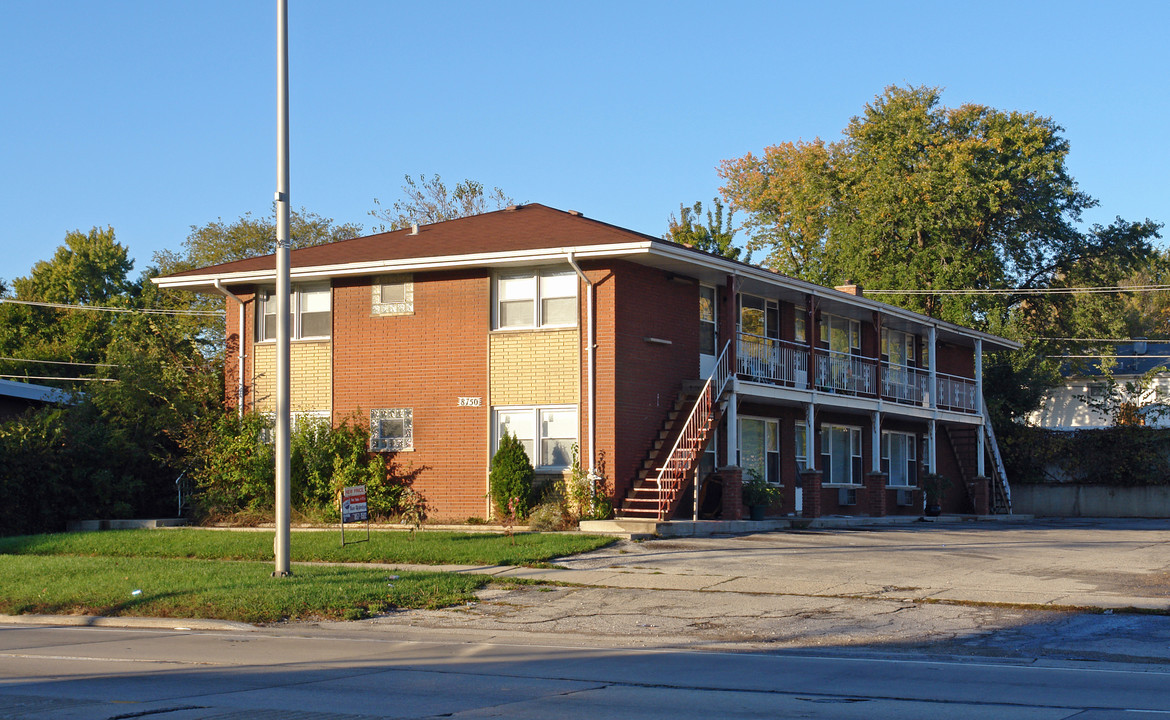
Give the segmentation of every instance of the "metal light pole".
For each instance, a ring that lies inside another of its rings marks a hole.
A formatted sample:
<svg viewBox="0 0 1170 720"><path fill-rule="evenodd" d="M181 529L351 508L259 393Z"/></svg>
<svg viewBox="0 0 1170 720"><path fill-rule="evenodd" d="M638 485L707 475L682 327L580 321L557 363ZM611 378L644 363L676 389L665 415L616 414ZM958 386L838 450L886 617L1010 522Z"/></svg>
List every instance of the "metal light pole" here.
<svg viewBox="0 0 1170 720"><path fill-rule="evenodd" d="M287 0L277 0L277 190L275 195L277 216L276 281L277 307L275 465L275 540L274 545L275 565L273 577L290 576L290 525L291 507L290 474L291 457L290 438L291 415L290 410L290 260L289 137Z"/></svg>

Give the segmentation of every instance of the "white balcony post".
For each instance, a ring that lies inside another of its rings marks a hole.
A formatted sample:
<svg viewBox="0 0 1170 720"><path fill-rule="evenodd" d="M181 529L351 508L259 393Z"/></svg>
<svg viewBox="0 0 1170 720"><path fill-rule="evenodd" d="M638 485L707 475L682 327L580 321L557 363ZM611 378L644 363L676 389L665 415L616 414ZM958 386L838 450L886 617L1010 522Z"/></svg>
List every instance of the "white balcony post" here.
<svg viewBox="0 0 1170 720"><path fill-rule="evenodd" d="M928 441L928 473L937 473L937 421L933 419L929 420Z"/></svg>
<svg viewBox="0 0 1170 720"><path fill-rule="evenodd" d="M727 464L730 466L739 466L738 450L737 403L736 380L731 380L732 390L728 397L726 413L727 423L726 437L727 445Z"/></svg>
<svg viewBox="0 0 1170 720"><path fill-rule="evenodd" d="M872 426L871 435L871 469L873 473L881 473L881 415L880 411L873 411L871 419Z"/></svg>
<svg viewBox="0 0 1170 720"><path fill-rule="evenodd" d="M814 424L815 411L814 404L811 402L806 405L806 429L807 427L805 442L806 446L805 451L807 462L807 470L814 470L818 468L818 464L815 457L815 434L816 430Z"/></svg>
<svg viewBox="0 0 1170 720"><path fill-rule="evenodd" d="M928 367L929 377L928 387L929 397L929 407L934 408L938 408L937 395L937 330L934 326L930 326L928 335L929 359Z"/></svg>

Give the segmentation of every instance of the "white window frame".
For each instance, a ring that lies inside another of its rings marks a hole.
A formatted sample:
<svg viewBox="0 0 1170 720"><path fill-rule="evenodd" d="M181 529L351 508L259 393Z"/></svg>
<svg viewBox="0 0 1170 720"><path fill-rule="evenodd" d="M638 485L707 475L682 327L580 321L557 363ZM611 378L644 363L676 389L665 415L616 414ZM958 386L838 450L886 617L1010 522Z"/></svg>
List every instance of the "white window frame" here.
<svg viewBox="0 0 1170 720"><path fill-rule="evenodd" d="M369 446L371 452L395 452L410 451L414 450L413 435L413 408L385 408L371 410L370 417L370 435ZM403 430L401 436L382 435L382 422L389 420L402 421Z"/></svg>
<svg viewBox="0 0 1170 720"><path fill-rule="evenodd" d="M390 275L377 277L372 286L371 309L371 315L378 316L414 315L414 286L412 273ZM403 301L386 301L384 287L401 286Z"/></svg>
<svg viewBox="0 0 1170 720"><path fill-rule="evenodd" d="M807 312L807 308L798 306L794 308L794 322L793 333L794 341L801 344L807 344L808 340L807 321L808 321Z"/></svg>
<svg viewBox="0 0 1170 720"><path fill-rule="evenodd" d="M702 283L699 287L699 315L700 337L700 353L706 355L718 355L718 293L716 288ZM708 325L711 339L710 352L703 348L703 330ZM704 316L705 302L708 292L710 296L709 301L710 318Z"/></svg>
<svg viewBox="0 0 1170 720"><path fill-rule="evenodd" d="M773 339L779 339L779 304L776 300L748 293L740 293L737 320L738 329L741 334L746 332L743 326L743 319L745 307L744 300L749 298L755 303L762 304L762 307L752 307L748 308L763 313L762 332L747 334Z"/></svg>
<svg viewBox="0 0 1170 720"><path fill-rule="evenodd" d="M327 410L315 410L311 411L290 411L290 429L295 431L301 423L310 420L323 427L331 421L331 412ZM261 441L266 444L272 444L276 441L274 432L276 419L276 412L261 412L268 425L261 432Z"/></svg>
<svg viewBox="0 0 1170 720"><path fill-rule="evenodd" d="M883 468L887 468L887 486L893 488L911 488L917 486L917 438L915 434L895 431L883 431L881 435L881 459ZM904 476L895 482L894 466L891 460L890 444L895 441L905 444L906 455L906 466L900 470ZM911 471L912 466L916 471Z"/></svg>
<svg viewBox="0 0 1170 720"><path fill-rule="evenodd" d="M807 438L808 426L806 422L802 421L794 422L794 458L798 472L803 472L812 469L809 464L809 459L807 453Z"/></svg>
<svg viewBox="0 0 1170 720"><path fill-rule="evenodd" d="M856 468L863 475L861 427L833 424L824 424L819 428L822 462L821 468L827 468L828 472L823 481L824 486L862 486L862 477L854 477ZM832 431L844 431L848 434L850 447L847 479L837 479L831 476L839 469L832 461L832 454L836 441L837 435Z"/></svg>
<svg viewBox="0 0 1170 720"><path fill-rule="evenodd" d="M544 442L551 439L569 441L570 445L579 443L580 417L577 405L535 405L533 406L496 406L492 408L492 456L499 448L500 434L500 413L514 414L531 413L530 417L534 438L519 438L520 440L532 440L533 454L540 457L528 457L537 471L552 471L568 469L571 465L571 458L563 464L543 464ZM574 435L561 437L548 436L543 433L542 420L543 414L555 412L572 412L574 417L573 422Z"/></svg>
<svg viewBox="0 0 1170 720"><path fill-rule="evenodd" d="M290 340L327 340L331 338L332 322L332 289L330 284L314 284L294 285L290 291ZM329 321L329 332L324 335L304 335L302 317L306 294L323 293L328 302ZM275 327L271 338L265 334L266 318L272 316L275 320L277 299L275 295L275 290L271 288L263 288L257 293L255 335L257 343L275 342ZM274 312L266 312L270 306Z"/></svg>
<svg viewBox="0 0 1170 720"><path fill-rule="evenodd" d="M743 454L744 422L759 422L764 424L765 432L765 440L762 475L768 484L777 485L782 485L782 475L779 426L779 420L772 418L749 416L739 416L738 421L737 436L738 449L737 447L738 464L746 471L759 469L745 467ZM775 463L769 462L769 455L775 455ZM770 437L773 449L768 449L768 441Z"/></svg>
<svg viewBox="0 0 1170 720"><path fill-rule="evenodd" d="M834 330L833 323L835 322L844 324L837 330L848 333L848 346L851 352L860 350L860 322L846 317L826 313L822 313L820 317L819 338L821 343L825 345L828 349L832 350L832 335Z"/></svg>
<svg viewBox="0 0 1170 720"><path fill-rule="evenodd" d="M579 310L577 301L579 290L579 281L573 269L566 270L559 266L551 267L501 272L496 274L493 283L493 330L528 330L544 328L572 328L578 325ZM502 299L501 283L505 281L522 281L531 280L530 297L516 298L510 301L515 302L531 301L533 305L532 321L522 324L502 325L500 308L503 302L509 302ZM545 300L573 299L573 318L571 322L559 323L545 320ZM550 287L555 279L567 279L571 277L571 281L564 284L572 286L572 294L555 294Z"/></svg>
<svg viewBox="0 0 1170 720"><path fill-rule="evenodd" d="M916 336L907 332L889 329L883 327L881 333L880 355L891 365L908 368L914 365L917 340ZM891 358L890 348L897 345L901 345L905 362L894 362Z"/></svg>

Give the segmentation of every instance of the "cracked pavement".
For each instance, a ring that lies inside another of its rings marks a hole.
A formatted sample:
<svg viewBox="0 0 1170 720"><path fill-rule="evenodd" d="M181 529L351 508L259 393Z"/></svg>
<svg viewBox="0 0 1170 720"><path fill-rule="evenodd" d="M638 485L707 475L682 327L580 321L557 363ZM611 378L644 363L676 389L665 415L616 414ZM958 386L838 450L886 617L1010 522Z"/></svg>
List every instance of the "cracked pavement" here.
<svg viewBox="0 0 1170 720"><path fill-rule="evenodd" d="M964 655L1018 656L1170 663L1170 521L1087 519L907 526L769 533L742 536L618 542L598 551L559 560L555 569L509 568L455 568L451 570L557 583L550 585L496 583L481 592L477 603L436 611L406 610L364 622L374 627L410 627L475 636L522 633L536 639L643 646L750 650L804 648L889 652L904 650Z"/></svg>

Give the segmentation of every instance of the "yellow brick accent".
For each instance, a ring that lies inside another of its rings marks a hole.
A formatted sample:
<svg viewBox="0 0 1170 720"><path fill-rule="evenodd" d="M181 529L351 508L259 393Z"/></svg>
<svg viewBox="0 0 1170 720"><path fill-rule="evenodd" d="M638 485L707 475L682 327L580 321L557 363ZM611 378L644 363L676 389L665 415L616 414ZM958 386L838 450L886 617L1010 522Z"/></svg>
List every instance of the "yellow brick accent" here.
<svg viewBox="0 0 1170 720"><path fill-rule="evenodd" d="M331 342L320 342L295 342L291 344L291 375L290 384L292 412L331 411L332 390L331 385ZM262 412L275 412L275 364L276 346L272 343L254 345L255 369L253 396L256 410Z"/></svg>
<svg viewBox="0 0 1170 720"><path fill-rule="evenodd" d="M579 331L575 329L547 331L493 333L490 337L490 388L492 405L573 404L579 402Z"/></svg>

